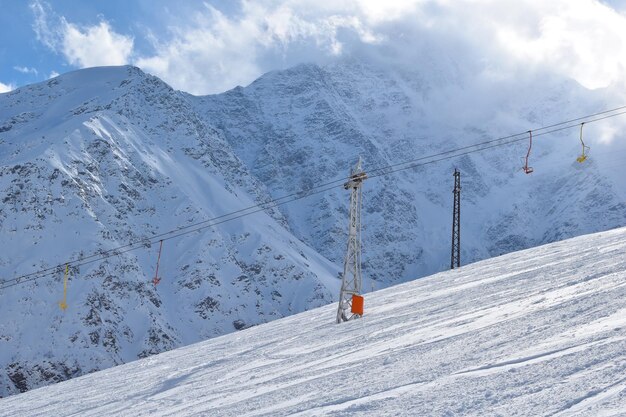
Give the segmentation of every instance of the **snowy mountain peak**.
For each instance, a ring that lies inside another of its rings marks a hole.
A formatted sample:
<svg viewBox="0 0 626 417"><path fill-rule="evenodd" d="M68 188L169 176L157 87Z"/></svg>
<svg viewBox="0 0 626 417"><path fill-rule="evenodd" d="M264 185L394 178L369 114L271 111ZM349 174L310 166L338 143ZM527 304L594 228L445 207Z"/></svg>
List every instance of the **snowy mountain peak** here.
<svg viewBox="0 0 626 417"><path fill-rule="evenodd" d="M58 76L47 81L19 88L12 91L5 96L3 102L3 112L25 103L25 99L32 104L47 104L56 103L62 100L62 105L71 107L79 104L82 99L98 100L103 101L126 91L129 87L147 79L157 80L165 86L167 85L155 77L146 74L137 67L129 66L111 66L107 67L97 67L69 72ZM40 100L44 96L48 100Z"/></svg>

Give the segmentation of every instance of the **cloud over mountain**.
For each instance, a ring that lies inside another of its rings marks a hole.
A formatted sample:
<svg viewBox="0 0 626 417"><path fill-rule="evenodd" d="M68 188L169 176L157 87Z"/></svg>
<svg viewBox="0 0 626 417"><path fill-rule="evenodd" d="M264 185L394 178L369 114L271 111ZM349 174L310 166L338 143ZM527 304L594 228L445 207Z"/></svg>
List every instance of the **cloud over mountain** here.
<svg viewBox="0 0 626 417"><path fill-rule="evenodd" d="M33 28L39 41L52 50L64 56L68 64L80 68L109 65L122 65L130 62L133 49L133 38L115 32L108 21L102 19L97 25L83 26L68 22L63 16L58 16L47 3L36 0L30 6L35 18Z"/></svg>
<svg viewBox="0 0 626 417"><path fill-rule="evenodd" d="M35 28L39 41L63 55L69 64L78 67L97 65L132 63L161 77L176 88L198 94L222 92L237 85L246 85L267 71L289 67L301 62L327 63L339 57L364 55L369 59L391 59L403 62L408 66L420 66L425 53L439 59L453 57L462 73L484 72L495 78L509 77L530 71L545 71L568 77L591 89L625 84L626 52L626 15L613 4L596 0L569 1L559 0L549 2L526 0L511 4L490 0L467 2L451 2L443 0L402 0L386 2L367 0L343 0L331 4L306 0L270 0L252 1L244 0L226 5L217 3L166 9L163 2L155 2L154 9L168 11L160 24L142 23L146 47L136 46L133 36L120 33L104 18L96 25L87 26L67 21L65 17L56 15L48 4L38 0L30 5L35 15Z"/></svg>

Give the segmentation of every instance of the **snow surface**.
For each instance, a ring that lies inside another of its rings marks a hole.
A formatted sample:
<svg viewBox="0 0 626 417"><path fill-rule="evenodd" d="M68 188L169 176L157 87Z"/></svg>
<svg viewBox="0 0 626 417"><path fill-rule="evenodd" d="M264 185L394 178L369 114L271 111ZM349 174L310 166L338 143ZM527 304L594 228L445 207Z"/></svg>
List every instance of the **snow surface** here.
<svg viewBox="0 0 626 417"><path fill-rule="evenodd" d="M366 295L366 311L363 319L336 325L334 304L61 383L0 400L1 415L32 416L69 415L94 416L112 415L157 416L214 415L224 416L279 415L320 416L324 415L429 416L485 415L528 416L610 416L626 414L626 227L512 253Z"/></svg>

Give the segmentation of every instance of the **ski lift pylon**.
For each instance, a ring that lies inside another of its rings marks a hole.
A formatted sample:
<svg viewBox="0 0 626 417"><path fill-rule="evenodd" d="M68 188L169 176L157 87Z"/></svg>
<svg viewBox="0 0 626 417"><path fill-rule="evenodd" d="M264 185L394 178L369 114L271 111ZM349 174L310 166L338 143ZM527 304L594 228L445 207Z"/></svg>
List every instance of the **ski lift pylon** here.
<svg viewBox="0 0 626 417"><path fill-rule="evenodd" d="M157 261L155 275L152 281L155 287L160 283L161 279L158 274L159 268L160 260L163 244L163 240L160 240L160 244Z"/></svg>
<svg viewBox="0 0 626 417"><path fill-rule="evenodd" d="M590 150L590 147L585 145L583 139L583 127L585 123L586 122L582 122L581 124L580 135L580 140L582 147L582 154L575 160L580 163L584 162L587 158L586 151Z"/></svg>
<svg viewBox="0 0 626 417"><path fill-rule="evenodd" d="M68 306L66 300L67 302L67 286L69 271L69 264L66 264L65 267L64 279L63 290L63 300L58 303L60 308L64 311L66 310Z"/></svg>
<svg viewBox="0 0 626 417"><path fill-rule="evenodd" d="M526 174L529 174L533 172L533 168L528 166L528 162L529 156L531 152L532 146L532 131L530 130L528 131L529 135L529 146L527 154L525 160L525 164L523 168L523 169Z"/></svg>

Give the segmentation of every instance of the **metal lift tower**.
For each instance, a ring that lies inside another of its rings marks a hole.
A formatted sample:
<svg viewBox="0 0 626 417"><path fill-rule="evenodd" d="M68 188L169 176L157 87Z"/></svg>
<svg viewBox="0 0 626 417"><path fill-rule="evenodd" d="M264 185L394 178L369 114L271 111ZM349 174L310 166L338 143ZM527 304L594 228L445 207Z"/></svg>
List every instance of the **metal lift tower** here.
<svg viewBox="0 0 626 417"><path fill-rule="evenodd" d="M362 192L361 187L362 183L367 177L361 166L361 159L360 157L358 163L352 171L348 181L344 184L344 188L350 191L350 216L349 223L347 252L345 258L337 317L337 323L339 323L361 317L363 305L363 300L360 295L362 283L361 266L361 210Z"/></svg>
<svg viewBox="0 0 626 417"><path fill-rule="evenodd" d="M455 167L454 176L454 187L453 192L454 196L453 211L452 238L451 263L451 269L460 267L460 189L461 191L460 182L460 173Z"/></svg>

